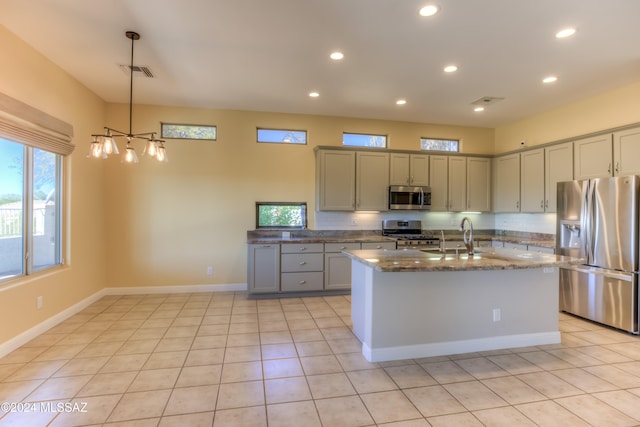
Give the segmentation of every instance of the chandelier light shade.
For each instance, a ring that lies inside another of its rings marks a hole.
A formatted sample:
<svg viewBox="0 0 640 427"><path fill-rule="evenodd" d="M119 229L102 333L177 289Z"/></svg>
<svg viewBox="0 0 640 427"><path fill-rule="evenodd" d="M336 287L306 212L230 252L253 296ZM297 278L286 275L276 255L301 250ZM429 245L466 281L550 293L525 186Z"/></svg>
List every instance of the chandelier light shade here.
<svg viewBox="0 0 640 427"><path fill-rule="evenodd" d="M121 162L128 163L138 163L138 157L132 143L135 139L145 141L143 156L148 156L160 162L167 162L168 159L164 145L164 141L156 138L156 132L132 133L133 103L132 104L133 85L133 73L134 45L135 41L140 39L140 34L129 30L125 34L127 38L131 40L130 86L129 97L129 132L127 133L104 126L104 134L92 134L93 139L90 145L88 158L105 159L112 155L120 155L116 139L121 138L126 141L126 145Z"/></svg>

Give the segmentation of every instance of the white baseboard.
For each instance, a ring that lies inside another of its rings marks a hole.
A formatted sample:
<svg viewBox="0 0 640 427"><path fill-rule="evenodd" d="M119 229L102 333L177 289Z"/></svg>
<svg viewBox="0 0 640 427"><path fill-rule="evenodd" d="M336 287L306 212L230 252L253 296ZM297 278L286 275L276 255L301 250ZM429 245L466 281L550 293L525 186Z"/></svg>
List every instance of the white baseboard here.
<svg viewBox="0 0 640 427"><path fill-rule="evenodd" d="M557 344L561 342L561 336L559 332L550 332L501 336L477 339L423 344L377 348L373 349L363 342L363 354L369 362L378 362L394 360L412 359L484 351L552 344Z"/></svg>
<svg viewBox="0 0 640 427"><path fill-rule="evenodd" d="M247 283L237 283L235 284L217 284L199 285L157 286L143 287L145 286L133 287L115 287L105 288L106 295L135 295L144 294L187 293L212 292L247 291Z"/></svg>
<svg viewBox="0 0 640 427"><path fill-rule="evenodd" d="M120 287L104 288L81 301L62 311L3 343L0 343L0 358L10 353L55 326L72 316L83 310L106 295L127 295L177 293L216 292L241 291L247 291L247 283L238 283L236 284L203 285L167 286L139 287Z"/></svg>

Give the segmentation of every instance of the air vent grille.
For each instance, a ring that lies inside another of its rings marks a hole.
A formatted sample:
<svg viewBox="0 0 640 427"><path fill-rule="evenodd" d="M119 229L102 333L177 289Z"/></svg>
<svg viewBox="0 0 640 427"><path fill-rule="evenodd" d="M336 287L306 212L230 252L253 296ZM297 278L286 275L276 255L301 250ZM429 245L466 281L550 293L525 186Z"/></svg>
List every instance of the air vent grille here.
<svg viewBox="0 0 640 427"><path fill-rule="evenodd" d="M481 106L489 106L501 101L505 99L506 98L500 97L485 96L471 103L472 105Z"/></svg>
<svg viewBox="0 0 640 427"><path fill-rule="evenodd" d="M118 66L128 77L133 70L133 76L136 77L136 76L148 78L155 78L155 77L149 67L145 66L138 66L136 65L132 66L123 64L119 64Z"/></svg>

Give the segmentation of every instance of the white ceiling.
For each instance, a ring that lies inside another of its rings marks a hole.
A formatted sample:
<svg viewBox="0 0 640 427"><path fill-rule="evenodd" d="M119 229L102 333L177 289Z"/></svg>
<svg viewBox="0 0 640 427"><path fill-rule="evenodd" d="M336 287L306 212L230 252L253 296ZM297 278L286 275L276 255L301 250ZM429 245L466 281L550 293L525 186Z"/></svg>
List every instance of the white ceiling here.
<svg viewBox="0 0 640 427"><path fill-rule="evenodd" d="M124 34L127 29L142 34L135 46L135 65L150 67L155 79L134 78L134 103L315 114L488 127L494 127L639 80L640 76L640 0L435 0L442 10L434 18L419 17L418 11L428 0L0 0L0 23L109 102L128 102L129 78L117 65L130 63L131 43ZM470 103L484 96L505 97L482 113L473 113ZM579 32L569 39L557 40L554 33L567 26L576 26ZM346 57L338 63L329 59L330 52L341 49ZM456 74L446 74L441 69L452 62L460 67ZM559 80L551 85L543 85L541 79L553 73ZM394 105L399 97L408 100L405 106ZM320 98L308 98L309 91L319 91Z"/></svg>

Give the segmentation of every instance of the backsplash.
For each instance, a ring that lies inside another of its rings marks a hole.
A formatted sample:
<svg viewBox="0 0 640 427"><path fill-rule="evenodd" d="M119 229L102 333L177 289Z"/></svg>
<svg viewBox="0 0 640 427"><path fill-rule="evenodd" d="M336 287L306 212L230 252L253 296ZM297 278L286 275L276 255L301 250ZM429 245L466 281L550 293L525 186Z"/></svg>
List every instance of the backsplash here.
<svg viewBox="0 0 640 427"><path fill-rule="evenodd" d="M311 225L311 229L320 230L379 230L383 219L396 219L421 220L425 230L453 230L457 229L463 217L468 215L476 229L486 229L555 234L556 214L501 214L485 213L479 214L436 212L404 211L382 212L322 212L315 212L315 225Z"/></svg>

